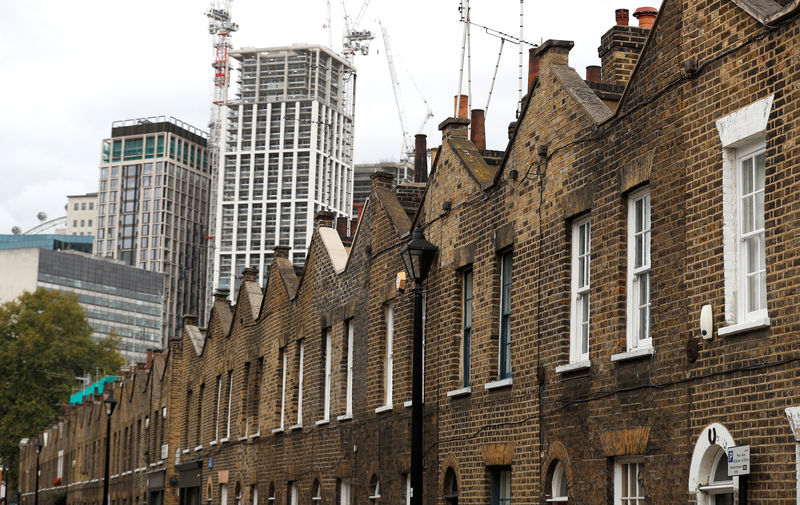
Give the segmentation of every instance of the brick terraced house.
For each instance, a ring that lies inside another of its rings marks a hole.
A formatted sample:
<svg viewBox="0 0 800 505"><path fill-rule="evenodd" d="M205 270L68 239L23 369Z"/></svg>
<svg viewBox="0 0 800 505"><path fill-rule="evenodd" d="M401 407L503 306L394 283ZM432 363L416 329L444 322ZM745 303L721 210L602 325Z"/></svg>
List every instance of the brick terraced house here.
<svg viewBox="0 0 800 505"><path fill-rule="evenodd" d="M417 226L439 250L425 288L425 504L782 504L799 503L800 335L796 305L800 291L797 166L800 161L800 0L665 0L659 10L638 8L639 27L628 27L626 11L600 41L601 79L595 67L584 80L568 65L572 42L551 39L532 51L529 90L504 152L487 151L481 116L446 118L427 184L391 184L391 177L377 173L351 245L343 246L330 214L318 212L305 266L299 271L279 247L263 291L254 270L245 270L235 307L219 292L205 328L189 317L182 337L115 385L120 410L112 417L111 505L194 505L403 504L409 496L412 302L394 282L404 266L397 253ZM40 498L45 505L66 490L68 504L97 505L102 501L104 414L97 398L73 409L42 435ZM33 504L36 457L31 440L21 446L22 502Z"/></svg>

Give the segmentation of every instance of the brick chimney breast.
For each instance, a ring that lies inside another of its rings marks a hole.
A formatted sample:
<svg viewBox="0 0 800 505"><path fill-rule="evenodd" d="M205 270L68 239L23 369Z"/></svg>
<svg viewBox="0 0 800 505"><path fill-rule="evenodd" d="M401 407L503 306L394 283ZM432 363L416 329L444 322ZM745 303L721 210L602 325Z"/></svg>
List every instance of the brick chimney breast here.
<svg viewBox="0 0 800 505"><path fill-rule="evenodd" d="M273 247L274 254L274 258L281 258L288 259L289 255L290 247L283 245L279 245Z"/></svg>
<svg viewBox="0 0 800 505"><path fill-rule="evenodd" d="M392 189L392 184L394 179L394 175L387 172L377 171L370 176L371 182L371 188L372 190L380 188L390 190Z"/></svg>
<svg viewBox="0 0 800 505"><path fill-rule="evenodd" d="M468 127L470 123L469 119L463 118L448 118L439 124L438 128L442 133L442 139L443 141L448 138L468 138Z"/></svg>
<svg viewBox="0 0 800 505"><path fill-rule="evenodd" d="M569 65L569 59L568 57L570 50L575 46L573 41L549 39L537 48L533 49L532 56L538 56L539 60L539 69L542 74L549 65Z"/></svg>
<svg viewBox="0 0 800 505"><path fill-rule="evenodd" d="M333 224L335 217L335 212L321 210L317 212L314 216L314 230L318 229L321 227L329 228L333 228Z"/></svg>
<svg viewBox="0 0 800 505"><path fill-rule="evenodd" d="M625 86L630 78L649 33L649 29L618 24L611 27L601 38L601 43L598 50L602 68L601 73L603 82L611 84Z"/></svg>
<svg viewBox="0 0 800 505"><path fill-rule="evenodd" d="M257 282L258 278L258 267L251 266L243 269L241 274L244 281Z"/></svg>

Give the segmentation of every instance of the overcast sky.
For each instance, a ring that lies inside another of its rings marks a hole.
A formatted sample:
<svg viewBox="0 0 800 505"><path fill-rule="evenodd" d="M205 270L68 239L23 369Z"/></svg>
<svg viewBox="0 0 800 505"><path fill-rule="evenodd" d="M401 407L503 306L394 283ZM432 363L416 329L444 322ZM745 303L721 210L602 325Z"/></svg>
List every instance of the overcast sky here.
<svg viewBox="0 0 800 505"><path fill-rule="evenodd" d="M51 219L64 214L65 195L96 191L101 142L115 120L156 115L170 115L207 131L212 89L212 43L204 13L210 2L198 0L78 0L71 2L52 0L3 1L3 21L0 33L0 80L5 98L0 131L0 233L8 233L15 224L26 230L37 224L36 213L44 210ZM457 93L463 24L459 21L459 0L371 0L361 25L376 35L369 56L355 56L358 73L354 155L357 163L397 159L401 153L401 129L393 96L379 18L389 33L409 129L415 133L425 119L424 95L435 115L425 128L431 146L441 141L436 125L453 113L453 96ZM633 3L629 0L572 0L561 2L524 0L524 40L536 43L552 38L576 41L569 62L583 77L587 65L599 64L597 49L601 35L614 24L614 9L624 7L632 11L644 5L659 7L659 1ZM233 36L234 47L266 47L305 43L328 43L326 0L234 0L231 11L240 28ZM514 120L518 95L518 46L506 42L487 118L487 147L503 150L507 139L507 124ZM473 109L485 107L501 41L475 26L471 29ZM520 3L515 0L471 0L472 21L518 37ZM330 0L333 47L340 51L343 20L341 0ZM360 9L363 0L344 0L351 17ZM523 63L527 73L527 46Z"/></svg>

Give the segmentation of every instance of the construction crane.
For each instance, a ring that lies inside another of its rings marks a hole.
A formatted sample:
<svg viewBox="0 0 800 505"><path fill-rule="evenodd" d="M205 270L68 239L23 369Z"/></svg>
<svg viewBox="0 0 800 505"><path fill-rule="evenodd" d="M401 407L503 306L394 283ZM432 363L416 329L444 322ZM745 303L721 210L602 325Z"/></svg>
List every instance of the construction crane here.
<svg viewBox="0 0 800 505"><path fill-rule="evenodd" d="M368 55L370 42L374 39L374 35L368 30L362 30L358 28L361 22L371 0L364 0L355 18L351 21L346 9L345 0L341 0L344 19L343 52L346 58L352 62L353 56L357 53L364 55Z"/></svg>
<svg viewBox="0 0 800 505"><path fill-rule="evenodd" d="M378 21L381 29L385 53L389 70L396 105L400 122L402 133L402 160L407 162L413 158L413 138L407 127L407 121L404 109L400 99L400 84L397 75L393 54L391 48L390 37L386 28L380 21ZM422 94L415 82L414 83L426 107L426 114L417 132L422 132L429 121L434 115L427 101Z"/></svg>
<svg viewBox="0 0 800 505"><path fill-rule="evenodd" d="M211 119L209 123L209 134L208 143L212 178L209 227L206 234L209 244L207 251L209 255L214 255L214 234L213 230L216 226L216 206L217 188L219 177L220 155L222 150L225 114L225 110L230 82L230 66L231 34L238 30L238 25L232 22L230 9L232 0L212 0L210 7L206 14L208 21L208 32L212 35L214 52L214 59L212 64L214 89L211 110ZM209 303L214 288L213 283L213 261L207 261L206 285L205 302Z"/></svg>

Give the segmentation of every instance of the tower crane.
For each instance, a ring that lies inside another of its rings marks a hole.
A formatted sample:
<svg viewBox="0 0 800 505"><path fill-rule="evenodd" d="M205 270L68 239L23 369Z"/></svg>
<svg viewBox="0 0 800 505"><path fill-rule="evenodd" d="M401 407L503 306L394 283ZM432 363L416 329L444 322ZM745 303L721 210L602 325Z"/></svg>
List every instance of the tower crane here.
<svg viewBox="0 0 800 505"><path fill-rule="evenodd" d="M217 209L217 203L216 199L218 182L220 178L219 171L224 129L225 109L230 81L230 58L229 53L232 48L231 40L231 34L238 30L238 25L232 22L230 11L232 0L211 0L210 8L206 13L208 20L208 32L212 35L214 52L214 60L212 64L214 88L211 109L211 119L209 123L209 136L208 141L212 179L209 224L206 237L210 242L206 252L210 255L214 254L214 231L216 227ZM207 261L206 284L206 292L204 298L207 304L212 298L213 287L213 261Z"/></svg>
<svg viewBox="0 0 800 505"><path fill-rule="evenodd" d="M351 21L346 9L345 0L341 0L342 9L344 14L344 21L343 52L346 58L350 60L358 52L366 56L369 52L369 46L374 37L371 31L367 30L362 30L358 28L368 7L371 0L364 0L355 18Z"/></svg>
<svg viewBox="0 0 800 505"><path fill-rule="evenodd" d="M385 26L379 20L379 25L381 29L385 53L389 70L396 105L402 133L402 160L407 162L413 158L413 141L412 136L407 127L407 119L400 99L399 84L388 32ZM422 94L415 82L413 83L420 93L427 109L425 116L417 132L422 132L429 121L434 115L427 101Z"/></svg>

